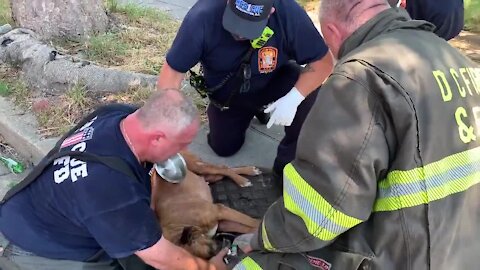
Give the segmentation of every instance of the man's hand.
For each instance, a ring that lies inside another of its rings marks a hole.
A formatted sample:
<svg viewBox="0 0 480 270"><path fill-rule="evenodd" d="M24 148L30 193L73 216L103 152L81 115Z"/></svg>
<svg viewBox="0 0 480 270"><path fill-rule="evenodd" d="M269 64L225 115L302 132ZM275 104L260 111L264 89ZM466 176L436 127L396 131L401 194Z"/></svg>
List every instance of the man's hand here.
<svg viewBox="0 0 480 270"><path fill-rule="evenodd" d="M216 255L209 260L209 263L213 265L214 265L216 270L225 270L227 269L227 265L225 263L223 259L227 254L228 252L228 248L224 248Z"/></svg>
<svg viewBox="0 0 480 270"><path fill-rule="evenodd" d="M175 245L175 244L166 239L163 236L157 243L150 247L136 252L134 253L146 263L156 269L181 270L227 270L226 266L222 259L227 254L227 250L223 250L209 261L194 256L184 249Z"/></svg>
<svg viewBox="0 0 480 270"><path fill-rule="evenodd" d="M298 90L295 86L285 96L279 99L267 107L264 112L267 113L272 113L272 114L266 128L270 128L273 124L286 126L290 126L294 119L295 115L297 111L297 108L300 104L305 98Z"/></svg>
<svg viewBox="0 0 480 270"><path fill-rule="evenodd" d="M252 239L254 235L253 233L248 233L250 234L243 234L239 236L234 239L233 244L238 246L245 254L247 254L252 251L251 242Z"/></svg>

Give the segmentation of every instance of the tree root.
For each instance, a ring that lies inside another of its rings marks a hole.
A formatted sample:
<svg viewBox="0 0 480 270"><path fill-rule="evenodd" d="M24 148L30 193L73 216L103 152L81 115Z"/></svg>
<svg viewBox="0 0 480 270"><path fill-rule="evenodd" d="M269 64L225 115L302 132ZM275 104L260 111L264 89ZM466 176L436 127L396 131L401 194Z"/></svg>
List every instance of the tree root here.
<svg viewBox="0 0 480 270"><path fill-rule="evenodd" d="M72 88L73 85L80 84L85 87L85 90L100 93L105 92L110 93L123 92L135 87L141 87L154 88L157 80L156 76L111 69L98 66L88 61L80 59L67 55L62 55L52 47L40 41L38 37L33 31L22 28L18 28L8 32L4 35L0 35L0 63L6 63L22 70L24 74L24 79L32 88L54 94L60 94Z"/></svg>

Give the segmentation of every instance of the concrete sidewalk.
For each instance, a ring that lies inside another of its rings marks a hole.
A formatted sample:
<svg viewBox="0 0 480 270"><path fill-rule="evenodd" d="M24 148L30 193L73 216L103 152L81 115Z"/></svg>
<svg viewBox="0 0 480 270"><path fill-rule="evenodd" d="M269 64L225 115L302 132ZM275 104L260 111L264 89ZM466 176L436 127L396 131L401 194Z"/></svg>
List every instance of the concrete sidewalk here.
<svg viewBox="0 0 480 270"><path fill-rule="evenodd" d="M119 3L124 4L128 3L132 3L139 4L143 6L156 8L160 10L165 11L169 13L177 19L183 19L188 11L196 2L196 0L119 0Z"/></svg>
<svg viewBox="0 0 480 270"><path fill-rule="evenodd" d="M231 157L227 158L218 157L211 149L207 143L206 139L206 135L208 131L208 127L204 126L194 141L189 148L192 152L199 154L204 161L232 166L253 165L260 167L271 168L276 154L276 150L279 142L282 138L284 133L282 128L276 127L272 127L271 129L267 129L264 125L259 124L255 118L248 130L245 143L238 153Z"/></svg>

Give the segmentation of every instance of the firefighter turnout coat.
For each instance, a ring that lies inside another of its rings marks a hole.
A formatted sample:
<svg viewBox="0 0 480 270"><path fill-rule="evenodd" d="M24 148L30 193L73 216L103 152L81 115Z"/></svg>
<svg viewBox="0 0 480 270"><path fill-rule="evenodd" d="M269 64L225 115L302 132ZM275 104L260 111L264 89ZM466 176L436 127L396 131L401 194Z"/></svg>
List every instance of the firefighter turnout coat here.
<svg viewBox="0 0 480 270"><path fill-rule="evenodd" d="M342 46L338 62L333 73L323 86L300 134L296 159L284 169L284 196L269 208L252 242L252 248L275 253L299 253L309 260L311 265L321 269L410 269L414 270L479 269L478 260L480 253L480 145L480 67L432 32L432 25L424 21L412 21L404 10L393 8L381 13L353 33ZM263 267L253 257L246 257L237 268L259 269ZM311 255L317 250L324 252L324 257Z"/></svg>

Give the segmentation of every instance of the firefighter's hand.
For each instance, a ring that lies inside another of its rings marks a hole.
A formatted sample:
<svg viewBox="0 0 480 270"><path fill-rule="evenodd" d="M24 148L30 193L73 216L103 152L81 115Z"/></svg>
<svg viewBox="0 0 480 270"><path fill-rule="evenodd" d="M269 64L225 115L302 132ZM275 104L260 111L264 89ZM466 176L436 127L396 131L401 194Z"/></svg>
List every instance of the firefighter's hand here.
<svg viewBox="0 0 480 270"><path fill-rule="evenodd" d="M223 259L227 254L228 250L228 248L224 248L216 255L209 260L209 263L213 265L214 265L216 270L222 270L227 269L227 265L225 263Z"/></svg>
<svg viewBox="0 0 480 270"><path fill-rule="evenodd" d="M287 94L273 103L268 106L264 111L266 113L272 113L269 121L266 128L270 128L273 124L286 126L290 126L294 119L297 109L300 104L305 98L298 90L295 86Z"/></svg>
<svg viewBox="0 0 480 270"><path fill-rule="evenodd" d="M254 235L253 233L248 233L250 234L243 234L239 236L234 239L233 244L236 245L246 254L252 251L251 242L252 239Z"/></svg>

